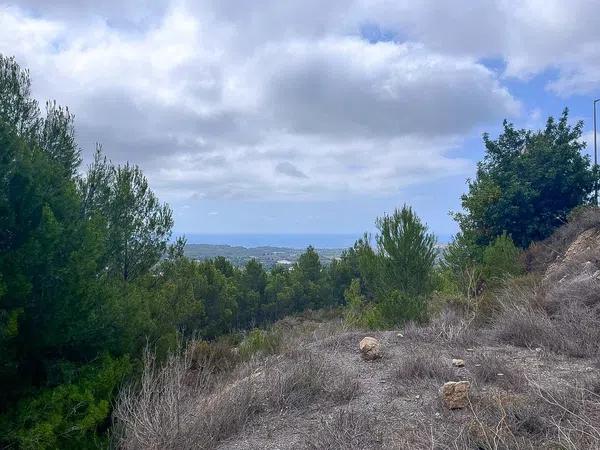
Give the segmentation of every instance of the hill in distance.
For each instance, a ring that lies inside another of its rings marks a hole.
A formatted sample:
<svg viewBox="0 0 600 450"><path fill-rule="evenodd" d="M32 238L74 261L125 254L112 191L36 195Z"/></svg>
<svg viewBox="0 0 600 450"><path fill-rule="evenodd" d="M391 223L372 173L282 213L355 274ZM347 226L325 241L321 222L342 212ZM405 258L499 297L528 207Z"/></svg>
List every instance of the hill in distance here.
<svg viewBox="0 0 600 450"><path fill-rule="evenodd" d="M236 266L242 266L252 259L255 259L269 269L278 264L287 265L292 265L305 250L296 248L266 246L250 247L226 245L214 244L187 244L185 248L185 255L191 259L200 260L215 258L219 256L223 256ZM316 249L323 264L328 264L334 259L339 257L344 249L337 248L335 249Z"/></svg>

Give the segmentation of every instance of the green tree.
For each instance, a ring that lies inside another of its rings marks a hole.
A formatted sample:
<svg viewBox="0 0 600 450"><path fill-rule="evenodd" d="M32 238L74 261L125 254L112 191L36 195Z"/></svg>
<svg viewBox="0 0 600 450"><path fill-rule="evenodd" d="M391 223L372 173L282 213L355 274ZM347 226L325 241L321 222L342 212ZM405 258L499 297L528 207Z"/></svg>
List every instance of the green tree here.
<svg viewBox="0 0 600 450"><path fill-rule="evenodd" d="M427 228L409 206L405 206L400 210L396 209L392 215L386 215L377 219L376 224L379 232L376 238L380 258L382 283L386 290L397 290L409 296L426 296L431 293L433 287L432 280L434 263L437 253L435 236L428 232Z"/></svg>
<svg viewBox="0 0 600 450"><path fill-rule="evenodd" d="M89 169L86 178L79 184L84 200L84 215L95 216L105 219L107 231L106 238L106 266L110 274L125 280L132 280L148 271L166 251L173 224L172 211L168 205L160 203L155 195L150 189L147 180L138 166L132 166L128 163L123 166L113 167L98 150L93 163Z"/></svg>
<svg viewBox="0 0 600 450"><path fill-rule="evenodd" d="M551 117L547 120L546 127L541 131L519 130L505 120L503 124L504 130L495 141L485 134L484 141L486 151L484 159L478 163L476 178L468 183L469 192L462 197L463 212L454 215L464 233L474 233L478 243L485 246L504 233L509 234L517 245L524 248L534 241L542 240L550 235L554 229L563 223L567 215L573 208L586 202L594 187L595 171L590 166L589 156L582 154L586 144L581 141L583 123L579 122L572 126L568 124L568 111L566 108L558 121Z"/></svg>
<svg viewBox="0 0 600 450"><path fill-rule="evenodd" d="M448 281L450 293L460 295L470 302L476 298L483 286L483 269L482 265L483 255L483 248L476 243L474 238L473 233L458 233L444 250L440 264L440 270L444 279Z"/></svg>
<svg viewBox="0 0 600 450"><path fill-rule="evenodd" d="M503 234L495 239L491 244L484 249L482 257L483 267L483 274L488 283L503 279L507 277L521 274L523 271L522 263L520 261L521 250L514 244L510 236Z"/></svg>
<svg viewBox="0 0 600 450"><path fill-rule="evenodd" d="M0 121L9 129L13 130L18 136L32 138L36 134L40 124L40 113L38 103L31 95L31 83L28 70L23 70L13 58L8 58L0 54Z"/></svg>

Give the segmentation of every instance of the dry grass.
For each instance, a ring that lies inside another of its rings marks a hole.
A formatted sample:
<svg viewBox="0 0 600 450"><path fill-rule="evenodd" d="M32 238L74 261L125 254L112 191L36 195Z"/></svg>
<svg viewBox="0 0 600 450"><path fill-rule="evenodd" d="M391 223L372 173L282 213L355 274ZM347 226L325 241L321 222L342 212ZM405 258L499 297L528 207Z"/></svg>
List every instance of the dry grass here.
<svg viewBox="0 0 600 450"><path fill-rule="evenodd" d="M331 417L321 419L316 427L310 430L306 437L305 448L319 450L362 450L368 448L372 448L379 447L379 438L378 434L375 430L375 422L372 417L346 409L341 409Z"/></svg>
<svg viewBox="0 0 600 450"><path fill-rule="evenodd" d="M171 356L164 366L157 367L151 353L148 353L141 382L122 391L114 412L115 430L115 445L119 448L131 450L146 449L210 449L244 429L247 424L262 414L305 408L315 402L345 403L358 394L358 382L343 371L314 356L306 349L264 359L241 363L229 373L210 371L205 368L210 366L192 362L198 355L196 342L191 350L181 351Z"/></svg>
<svg viewBox="0 0 600 450"><path fill-rule="evenodd" d="M600 397L584 386L565 386L546 389L531 381L529 391L526 395L514 396L491 395L480 399L471 405L472 420L460 431L459 448L504 449L526 448L535 449L600 449Z"/></svg>
<svg viewBox="0 0 600 450"><path fill-rule="evenodd" d="M553 275L559 274L560 282L546 280L538 281L539 277L531 276L510 280L496 294L496 302L498 311L492 320L492 336L499 341L520 347L533 348L538 347L558 353L580 358L600 356L600 282L595 273L588 273L579 265L579 272L575 274L575 269L565 269L566 264L558 268Z"/></svg>
<svg viewBox="0 0 600 450"><path fill-rule="evenodd" d="M423 325L416 324L411 322L407 324L402 332L404 338L417 342L435 343L464 348L471 346L480 341L479 331L473 322L473 319L459 313L453 309L448 308L443 310L431 319L427 324Z"/></svg>
<svg viewBox="0 0 600 450"><path fill-rule="evenodd" d="M509 390L521 391L527 384L526 378L520 369L515 368L507 359L491 353L485 353L475 357L470 365L472 373L476 382L483 384L494 384Z"/></svg>
<svg viewBox="0 0 600 450"><path fill-rule="evenodd" d="M455 380L456 376L456 372L450 361L445 359L440 358L439 353L416 347L409 351L401 360L395 373L395 379L402 383L414 381L431 380L442 383Z"/></svg>

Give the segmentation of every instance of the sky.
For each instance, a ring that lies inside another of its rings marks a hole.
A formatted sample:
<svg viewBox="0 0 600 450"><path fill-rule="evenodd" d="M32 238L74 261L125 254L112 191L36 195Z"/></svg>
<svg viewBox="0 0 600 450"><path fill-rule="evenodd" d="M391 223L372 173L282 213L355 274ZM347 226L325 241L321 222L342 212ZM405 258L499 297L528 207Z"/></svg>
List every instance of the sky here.
<svg viewBox="0 0 600 450"><path fill-rule="evenodd" d="M14 57L31 72L34 96L42 102L52 98L75 114L77 139L87 163L97 142L114 163L132 162L142 167L157 195L173 207L176 233L359 233L373 230L374 218L409 203L433 231L444 238L457 231L448 211L460 209L460 197L483 154L482 132L496 136L505 117L519 127L540 128L549 115L558 115L568 106L573 120L585 120L585 139L591 145L592 99L600 96L600 31L597 0L526 0L519 2L504 0L327 0L207 0L203 1L79 0L0 0L0 53Z"/></svg>

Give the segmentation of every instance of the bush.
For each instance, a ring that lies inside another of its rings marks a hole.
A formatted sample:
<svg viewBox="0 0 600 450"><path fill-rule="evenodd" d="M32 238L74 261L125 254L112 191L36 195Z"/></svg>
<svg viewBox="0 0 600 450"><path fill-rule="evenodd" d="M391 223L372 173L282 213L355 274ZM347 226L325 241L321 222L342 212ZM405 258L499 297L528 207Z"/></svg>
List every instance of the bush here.
<svg viewBox="0 0 600 450"><path fill-rule="evenodd" d="M106 354L96 362L83 367L76 374L77 382L64 384L37 392L33 397L25 398L19 402L11 416L5 417L0 425L0 434L14 447L25 449L93 449L107 444L107 435L103 434L108 426L112 400L121 382L131 373L132 367L128 358L113 359Z"/></svg>
<svg viewBox="0 0 600 450"><path fill-rule="evenodd" d="M521 372L512 368L511 364L508 360L493 354L483 354L474 358L472 371L476 381L485 384L490 383L498 385L508 389L520 390L527 385L527 381Z"/></svg>
<svg viewBox="0 0 600 450"><path fill-rule="evenodd" d="M201 340L202 341L193 341L188 344L188 351L190 354L190 369L195 370L204 371L210 373L227 372L233 369L239 363L239 357L228 343L221 341L209 342Z"/></svg>
<svg viewBox="0 0 600 450"><path fill-rule="evenodd" d="M484 249L482 258L483 266L483 274L486 281L490 284L494 284L507 277L521 274L523 271L520 260L521 251L515 246L511 238L505 234L503 234L495 239L491 244Z"/></svg>
<svg viewBox="0 0 600 450"><path fill-rule="evenodd" d="M272 331L257 329L251 330L239 346L239 357L246 360L256 354L260 354L267 355L277 353L281 347L282 343L281 335L276 331L270 330Z"/></svg>
<svg viewBox="0 0 600 450"><path fill-rule="evenodd" d="M444 250L440 264L440 273L441 279L445 284L443 292L453 295L457 294L462 296L466 299L468 304L472 306L473 301L479 294L482 286L483 276L481 264L483 248L476 243L471 234L458 233L451 242Z"/></svg>
<svg viewBox="0 0 600 450"><path fill-rule="evenodd" d="M440 355L425 349L415 347L406 354L401 360L398 368L395 374L396 379L400 382L426 380L434 380L441 383L454 380L456 376L455 370L447 360L440 358Z"/></svg>
<svg viewBox="0 0 600 450"><path fill-rule="evenodd" d="M375 448L379 447L379 441L378 434L374 432L375 422L366 415L358 413L352 410L342 409L337 412L333 417L327 419L322 416L315 429L311 430L306 439L305 448L319 450L361 450L367 448Z"/></svg>

